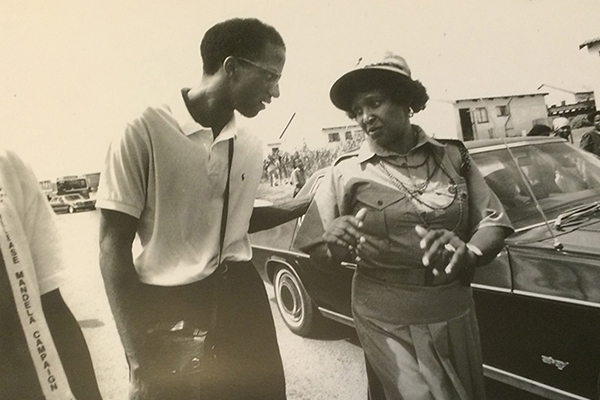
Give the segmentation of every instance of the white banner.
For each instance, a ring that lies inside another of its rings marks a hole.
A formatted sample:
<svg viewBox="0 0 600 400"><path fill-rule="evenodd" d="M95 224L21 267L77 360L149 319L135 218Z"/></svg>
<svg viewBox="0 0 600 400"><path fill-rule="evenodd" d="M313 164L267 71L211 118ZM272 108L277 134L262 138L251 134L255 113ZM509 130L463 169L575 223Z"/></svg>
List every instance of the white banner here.
<svg viewBox="0 0 600 400"><path fill-rule="evenodd" d="M41 388L47 400L76 400L72 394L63 368L44 315L35 270L27 241L18 218L8 199L0 187L0 248L6 267L15 303Z"/></svg>

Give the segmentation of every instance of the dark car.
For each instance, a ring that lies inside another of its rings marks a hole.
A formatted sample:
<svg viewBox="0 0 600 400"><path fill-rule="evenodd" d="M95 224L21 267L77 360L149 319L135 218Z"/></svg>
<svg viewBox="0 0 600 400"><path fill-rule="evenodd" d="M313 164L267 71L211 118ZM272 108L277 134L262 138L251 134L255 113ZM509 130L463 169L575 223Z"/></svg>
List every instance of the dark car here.
<svg viewBox="0 0 600 400"><path fill-rule="evenodd" d="M491 264L477 269L472 285L481 335L485 375L490 378L551 399L599 399L600 347L600 160L561 139L544 137L466 142L469 152L490 186L502 201L516 230L506 241L505 247ZM302 218L271 230L252 234L254 261L263 278L274 285L278 307L287 326L298 335L309 336L323 316L352 326L350 287L355 265L348 263L333 268L316 265L307 254L293 248L293 239ZM304 193L315 190L324 173L322 169L314 174L303 189Z"/></svg>
<svg viewBox="0 0 600 400"><path fill-rule="evenodd" d="M68 194L66 195L60 195L52 197L49 201L51 206L56 213L64 212L73 213L77 211L84 210L94 210L95 208L96 200L92 199L88 199L84 198L81 194Z"/></svg>

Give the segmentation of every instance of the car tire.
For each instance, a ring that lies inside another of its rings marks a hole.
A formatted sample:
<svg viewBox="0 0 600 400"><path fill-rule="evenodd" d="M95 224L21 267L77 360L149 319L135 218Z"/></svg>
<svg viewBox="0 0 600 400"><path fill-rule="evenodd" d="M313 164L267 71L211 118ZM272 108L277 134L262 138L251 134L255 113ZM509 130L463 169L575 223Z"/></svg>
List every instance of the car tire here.
<svg viewBox="0 0 600 400"><path fill-rule="evenodd" d="M72 214L73 213L75 212L74 207L70 206L68 208L68 213Z"/></svg>
<svg viewBox="0 0 600 400"><path fill-rule="evenodd" d="M282 317L285 323L291 331L300 336L307 337L313 329L315 317L318 311L307 293L302 283L290 269L284 267L278 269L275 274L274 283L274 288L277 306Z"/></svg>

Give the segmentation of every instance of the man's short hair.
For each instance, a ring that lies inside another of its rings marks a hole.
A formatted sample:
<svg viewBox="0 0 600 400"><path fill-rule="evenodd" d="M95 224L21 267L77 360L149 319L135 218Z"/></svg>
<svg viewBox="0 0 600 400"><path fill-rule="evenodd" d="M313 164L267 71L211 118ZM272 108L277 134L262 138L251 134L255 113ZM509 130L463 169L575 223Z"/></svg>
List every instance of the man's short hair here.
<svg viewBox="0 0 600 400"><path fill-rule="evenodd" d="M595 111L587 115L587 117L588 121L592 124L594 124L594 120L596 116L596 115L600 115L600 110Z"/></svg>
<svg viewBox="0 0 600 400"><path fill-rule="evenodd" d="M276 29L254 18L234 18L217 24L212 27L205 33L200 46L200 51L203 62L203 71L208 75L212 75L217 72L225 59L230 56L236 56L246 58L252 60L263 50L265 45L269 43L286 48L281 36Z"/></svg>

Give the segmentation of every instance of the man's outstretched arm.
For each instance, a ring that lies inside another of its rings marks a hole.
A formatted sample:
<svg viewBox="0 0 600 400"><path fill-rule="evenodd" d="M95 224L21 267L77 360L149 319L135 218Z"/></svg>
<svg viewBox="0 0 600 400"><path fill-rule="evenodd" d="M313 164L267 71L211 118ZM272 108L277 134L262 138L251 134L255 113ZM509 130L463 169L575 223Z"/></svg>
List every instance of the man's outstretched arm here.
<svg viewBox="0 0 600 400"><path fill-rule="evenodd" d="M300 217L305 214L312 199L314 194L310 194L305 196L278 202L273 205L254 207L250 222L249 233L252 233L273 228L274 227L289 221Z"/></svg>

